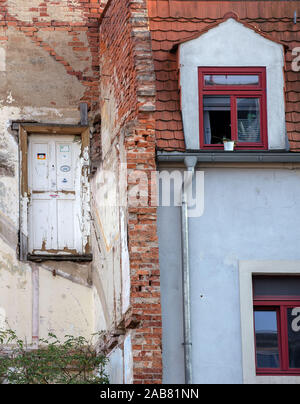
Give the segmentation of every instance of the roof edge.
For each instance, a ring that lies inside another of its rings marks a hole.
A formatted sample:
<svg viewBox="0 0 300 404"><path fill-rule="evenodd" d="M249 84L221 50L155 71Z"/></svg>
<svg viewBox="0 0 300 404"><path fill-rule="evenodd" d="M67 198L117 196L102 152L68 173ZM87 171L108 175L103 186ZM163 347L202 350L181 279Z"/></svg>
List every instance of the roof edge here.
<svg viewBox="0 0 300 404"><path fill-rule="evenodd" d="M196 39L202 35L215 28L229 19L233 19L248 28L267 39L271 41L279 44L283 46L286 53L289 49L289 46L285 43L281 41L277 40L271 36L265 33L257 27L247 22L241 20L237 13L233 12L228 12L222 17L221 21L219 21L206 27L206 28L193 35L175 43L170 50L171 53L175 53L180 45L191 40Z"/></svg>

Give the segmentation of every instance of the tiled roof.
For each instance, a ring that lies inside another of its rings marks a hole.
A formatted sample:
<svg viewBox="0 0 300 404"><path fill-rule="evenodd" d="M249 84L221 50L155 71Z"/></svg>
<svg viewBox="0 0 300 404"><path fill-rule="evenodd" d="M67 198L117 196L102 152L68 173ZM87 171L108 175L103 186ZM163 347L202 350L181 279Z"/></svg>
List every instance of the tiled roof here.
<svg viewBox="0 0 300 404"><path fill-rule="evenodd" d="M295 56L292 56L292 49L300 46L300 2L289 0L271 0L220 1L166 0L148 0L152 44L157 83L156 122L157 148L167 150L184 150L185 146L180 108L180 99L178 82L179 76L176 52L170 52L175 45L191 37L196 36L224 20L224 16L228 13L236 13L243 24L249 24L256 30L277 42L284 43L288 48L286 55L286 115L287 129L291 150L300 152L300 72L292 72L291 63ZM294 14L295 10L299 19L295 25L294 21Z"/></svg>

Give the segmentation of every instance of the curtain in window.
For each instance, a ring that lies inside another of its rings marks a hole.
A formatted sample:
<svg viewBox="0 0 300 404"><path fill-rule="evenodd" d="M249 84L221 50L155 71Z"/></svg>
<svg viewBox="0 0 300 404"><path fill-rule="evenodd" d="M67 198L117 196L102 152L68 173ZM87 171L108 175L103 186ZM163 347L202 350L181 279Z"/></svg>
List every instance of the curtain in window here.
<svg viewBox="0 0 300 404"><path fill-rule="evenodd" d="M239 142L260 142L260 100L257 98L238 98L237 101L238 123L238 138Z"/></svg>
<svg viewBox="0 0 300 404"><path fill-rule="evenodd" d="M205 144L211 144L211 131L210 116L209 111L204 111L204 140Z"/></svg>

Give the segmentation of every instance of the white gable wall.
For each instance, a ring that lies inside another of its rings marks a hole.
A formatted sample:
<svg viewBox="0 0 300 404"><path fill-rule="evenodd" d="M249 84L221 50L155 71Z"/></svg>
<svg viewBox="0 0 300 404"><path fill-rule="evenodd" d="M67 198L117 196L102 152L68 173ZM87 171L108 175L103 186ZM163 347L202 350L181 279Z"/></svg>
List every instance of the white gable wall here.
<svg viewBox="0 0 300 404"><path fill-rule="evenodd" d="M198 67L266 67L267 77L267 93L268 129L269 149L284 149L286 145L285 135L286 131L285 126L284 74L283 76L284 58L283 46L267 39L233 19L230 19L197 38L180 45L180 69L182 100L182 108L184 131L187 149L199 149L199 113L198 90Z"/></svg>

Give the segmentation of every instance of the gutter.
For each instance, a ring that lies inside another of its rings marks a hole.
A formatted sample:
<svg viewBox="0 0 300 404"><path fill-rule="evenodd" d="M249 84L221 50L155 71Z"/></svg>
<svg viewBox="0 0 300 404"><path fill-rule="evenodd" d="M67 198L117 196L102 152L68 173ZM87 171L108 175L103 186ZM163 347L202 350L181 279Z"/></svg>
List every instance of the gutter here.
<svg viewBox="0 0 300 404"><path fill-rule="evenodd" d="M226 152L222 151L218 152L195 151L179 152L171 152L157 151L157 162L183 162L186 157L192 157L197 159L197 163L300 163L300 153L282 151L248 152L237 151L231 152Z"/></svg>
<svg viewBox="0 0 300 404"><path fill-rule="evenodd" d="M192 186L197 159L196 157L188 157L183 160L187 168L187 169L191 174L188 176L187 181L183 182L182 195L181 220L182 248L182 277L183 299L183 313L184 343L183 341L184 349L185 371L185 384L192 384L192 346L191 323L191 317L190 312L191 312L190 289L190 266L189 243L189 228L188 205L187 187Z"/></svg>

